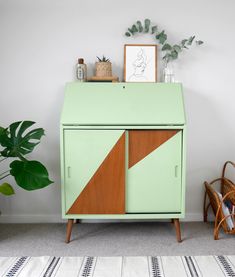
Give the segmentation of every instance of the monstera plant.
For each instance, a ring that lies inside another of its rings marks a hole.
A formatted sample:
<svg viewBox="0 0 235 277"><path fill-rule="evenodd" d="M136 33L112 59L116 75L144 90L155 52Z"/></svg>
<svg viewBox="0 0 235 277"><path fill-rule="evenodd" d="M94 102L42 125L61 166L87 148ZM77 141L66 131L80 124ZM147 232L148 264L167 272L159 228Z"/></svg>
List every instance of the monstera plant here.
<svg viewBox="0 0 235 277"><path fill-rule="evenodd" d="M39 144L42 136L44 135L44 130L41 128L39 128L28 130L36 122L28 121L20 121L12 123L8 128L0 127L0 193L6 195L10 195L14 194L14 189L8 182L1 181L10 175L14 177L16 184L22 188L29 191L33 190L40 189L47 186L53 182L49 179L48 172L44 165L38 161L32 160L27 160L26 155L30 153L34 150L35 146ZM6 166L5 162L7 159L11 159L8 170L2 171L1 173L1 164Z"/></svg>

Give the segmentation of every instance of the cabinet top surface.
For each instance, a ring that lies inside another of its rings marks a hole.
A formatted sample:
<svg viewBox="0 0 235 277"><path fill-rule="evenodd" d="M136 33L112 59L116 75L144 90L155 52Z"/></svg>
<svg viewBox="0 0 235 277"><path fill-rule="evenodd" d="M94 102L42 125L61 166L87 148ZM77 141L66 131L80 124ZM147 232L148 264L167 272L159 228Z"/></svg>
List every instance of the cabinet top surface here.
<svg viewBox="0 0 235 277"><path fill-rule="evenodd" d="M87 83L71 82L66 85L64 103L61 118L61 124L66 125L94 126L105 125L185 125L185 115L182 89L182 85L178 83L105 83Z"/></svg>

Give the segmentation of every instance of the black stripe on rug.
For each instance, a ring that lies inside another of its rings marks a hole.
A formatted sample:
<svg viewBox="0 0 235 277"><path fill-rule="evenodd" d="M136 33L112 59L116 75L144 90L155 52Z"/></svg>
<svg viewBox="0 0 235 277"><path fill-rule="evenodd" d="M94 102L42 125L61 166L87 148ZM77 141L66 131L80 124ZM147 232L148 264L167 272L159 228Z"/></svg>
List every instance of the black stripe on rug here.
<svg viewBox="0 0 235 277"><path fill-rule="evenodd" d="M43 276L44 277L50 277L53 273L58 263L61 258L59 257L53 257L53 258L51 262L45 272Z"/></svg>
<svg viewBox="0 0 235 277"><path fill-rule="evenodd" d="M160 262L158 257L151 257L151 265L152 273L152 277L163 277L162 271L160 266Z"/></svg>
<svg viewBox="0 0 235 277"><path fill-rule="evenodd" d="M199 274L196 268L196 266L191 256L184 256L184 258L188 267L189 271L191 275L191 277L199 277Z"/></svg>
<svg viewBox="0 0 235 277"><path fill-rule="evenodd" d="M90 277L92 272L92 268L94 265L94 257L86 257L85 265L84 265L81 275L83 277Z"/></svg>
<svg viewBox="0 0 235 277"><path fill-rule="evenodd" d="M5 276L8 277L12 277L16 276L16 275L23 266L25 263L28 257L22 257L20 258L16 261L11 269L7 272Z"/></svg>
<svg viewBox="0 0 235 277"><path fill-rule="evenodd" d="M216 256L217 263L218 261L223 271L226 275L228 277L235 277L235 273L232 267L232 265L230 261L224 256Z"/></svg>

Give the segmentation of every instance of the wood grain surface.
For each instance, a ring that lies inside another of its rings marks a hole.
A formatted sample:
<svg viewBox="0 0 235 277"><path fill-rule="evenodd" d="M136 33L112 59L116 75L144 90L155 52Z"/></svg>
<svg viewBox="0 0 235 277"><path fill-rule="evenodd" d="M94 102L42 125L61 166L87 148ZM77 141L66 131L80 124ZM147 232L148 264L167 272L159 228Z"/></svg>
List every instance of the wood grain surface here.
<svg viewBox="0 0 235 277"><path fill-rule="evenodd" d="M130 130L129 133L129 168L130 168L141 160L148 155L162 144L175 135L179 130Z"/></svg>

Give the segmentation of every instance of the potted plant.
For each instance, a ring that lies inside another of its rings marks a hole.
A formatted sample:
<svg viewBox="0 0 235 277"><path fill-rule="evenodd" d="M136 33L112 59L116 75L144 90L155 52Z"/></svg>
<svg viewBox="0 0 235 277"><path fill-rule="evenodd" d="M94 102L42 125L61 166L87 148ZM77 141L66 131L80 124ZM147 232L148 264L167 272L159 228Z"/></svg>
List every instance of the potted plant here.
<svg viewBox="0 0 235 277"><path fill-rule="evenodd" d="M0 127L0 164L4 162L8 159L14 159L10 162L8 170L1 172L0 170L0 193L6 195L10 195L14 194L14 188L8 183L4 181L1 185L2 180L10 175L14 177L17 185L24 189L29 191L34 190L40 189L47 186L53 182L49 179L48 172L46 168L43 164L38 161L34 160L28 160L25 156L33 151L36 145L38 145L42 136L44 135L44 130L40 128L33 129L26 133L26 130L36 123L35 122L29 121L20 121L12 123L8 128Z"/></svg>
<svg viewBox="0 0 235 277"><path fill-rule="evenodd" d="M95 74L97 77L111 77L112 75L112 64L108 58L106 58L103 54L103 57L101 58L97 56L98 61L95 64L96 71Z"/></svg>

